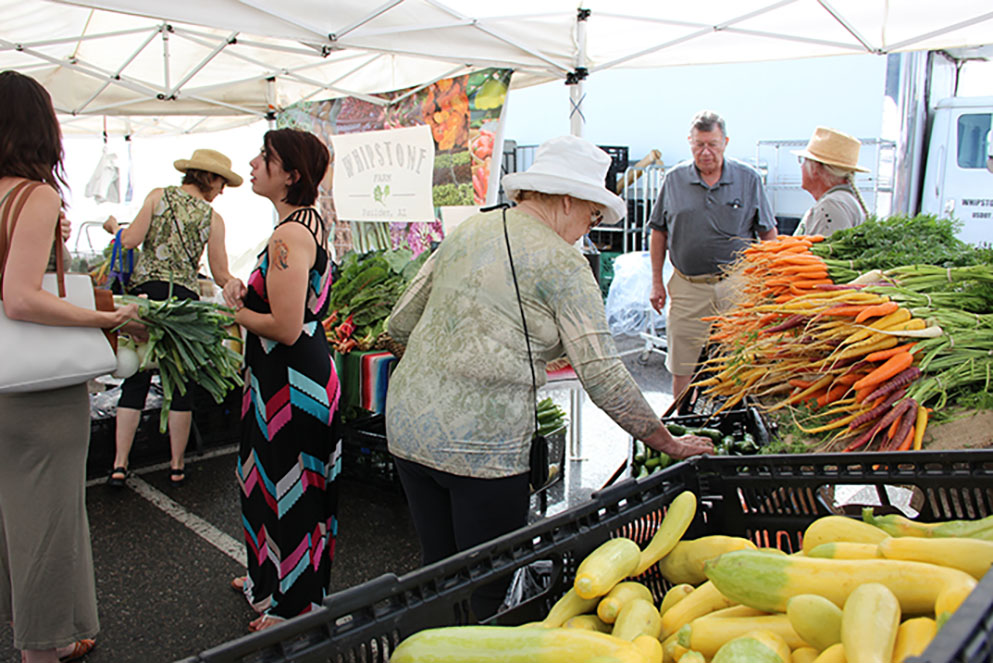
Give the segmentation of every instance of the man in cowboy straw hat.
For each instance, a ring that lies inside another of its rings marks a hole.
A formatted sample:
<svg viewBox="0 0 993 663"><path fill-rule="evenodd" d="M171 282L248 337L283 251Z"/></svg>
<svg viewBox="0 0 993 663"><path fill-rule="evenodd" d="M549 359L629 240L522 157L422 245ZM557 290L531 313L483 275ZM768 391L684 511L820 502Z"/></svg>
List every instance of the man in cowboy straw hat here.
<svg viewBox="0 0 993 663"><path fill-rule="evenodd" d="M407 347L389 381L386 410L387 435L421 544L425 565L525 525L529 507L529 452L535 424L535 388L546 383L546 362L567 356L592 400L629 434L677 458L713 451L710 442L698 436L674 437L669 434L620 359L607 324L602 296L589 264L574 244L601 220L616 222L626 213L623 201L604 187L611 158L593 144L575 136L561 136L542 143L529 170L504 176L503 188L516 207L485 210L467 219L446 237L417 274L392 311L387 332ZM503 600L507 581L479 589L472 601L478 619L492 614Z"/></svg>
<svg viewBox="0 0 993 663"><path fill-rule="evenodd" d="M869 172L858 165L860 143L856 138L831 128L817 126L805 149L792 152L800 158L802 175L802 188L812 195L816 202L804 215L794 234L819 235L828 236L838 230L859 225L864 221L868 212L866 205L854 182L855 172Z"/></svg>
<svg viewBox="0 0 993 663"><path fill-rule="evenodd" d="M688 139L692 158L676 165L666 173L659 196L649 218L652 271L651 306L660 313L668 300L669 310L666 320L667 353L666 367L672 375L672 395L678 399L690 385L700 355L709 334L710 323L702 319L719 313L728 306L733 287L724 278L722 267L735 259L736 254L757 238L764 240L777 237L776 222L760 175L753 167L724 155L728 140L723 119L716 112L704 110L693 118ZM663 265L667 252L675 271L668 284L663 283ZM683 410L689 405L688 399L683 399Z"/></svg>
<svg viewBox="0 0 993 663"><path fill-rule="evenodd" d="M234 278L229 270L223 218L209 204L228 186L238 187L244 179L233 171L228 157L214 150L198 148L189 159L175 160L174 167L183 174L181 185L152 189L135 218L123 229L111 215L102 227L119 238L123 250L141 247L128 283L128 294L146 295L153 300L165 300L171 295L179 299L200 299L199 266L206 247L211 276L219 288ZM116 416L115 460L107 483L116 489L124 486L128 473L128 459L150 384L150 371L141 371L123 380ZM168 418L171 458L170 480L175 487L185 480L185 453L192 422L191 390L175 395Z"/></svg>

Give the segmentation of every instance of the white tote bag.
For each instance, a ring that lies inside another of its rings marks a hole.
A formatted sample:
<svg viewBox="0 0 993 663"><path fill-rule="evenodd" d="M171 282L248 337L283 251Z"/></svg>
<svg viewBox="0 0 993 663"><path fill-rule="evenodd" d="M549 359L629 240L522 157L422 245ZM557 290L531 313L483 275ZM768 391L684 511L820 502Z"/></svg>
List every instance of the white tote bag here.
<svg viewBox="0 0 993 663"><path fill-rule="evenodd" d="M94 377L110 373L116 366L115 354L102 330L97 328L48 325L9 319L0 305L0 344L5 358L0 363L0 393L40 391L82 383ZM45 274L43 282L44 289L77 306L94 310L95 304L92 280L87 274L64 274L63 248L57 223L56 238L57 272ZM21 184L11 191L0 211L0 256L6 264L6 245L28 194L33 187ZM19 205L13 206L19 197Z"/></svg>

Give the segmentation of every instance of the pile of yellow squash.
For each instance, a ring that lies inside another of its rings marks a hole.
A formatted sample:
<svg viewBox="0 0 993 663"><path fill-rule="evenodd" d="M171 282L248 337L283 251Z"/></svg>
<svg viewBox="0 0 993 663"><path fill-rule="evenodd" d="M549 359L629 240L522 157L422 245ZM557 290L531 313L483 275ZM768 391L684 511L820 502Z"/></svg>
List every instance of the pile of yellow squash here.
<svg viewBox="0 0 993 663"><path fill-rule="evenodd" d="M697 498L689 490L676 497L646 548L625 537L610 539L591 553L578 567L573 587L553 606L543 621L515 627L469 626L430 629L411 635L394 650L390 663L670 663L899 663L924 651L940 627L961 604L993 562L993 516L984 520L923 524L895 515L876 517L869 510L861 521L841 516L826 516L812 522L804 533L802 551L790 555L775 549L759 549L748 539L726 536L708 536L693 540L681 540L697 512ZM635 579L654 565L671 586L657 605L649 588Z"/></svg>

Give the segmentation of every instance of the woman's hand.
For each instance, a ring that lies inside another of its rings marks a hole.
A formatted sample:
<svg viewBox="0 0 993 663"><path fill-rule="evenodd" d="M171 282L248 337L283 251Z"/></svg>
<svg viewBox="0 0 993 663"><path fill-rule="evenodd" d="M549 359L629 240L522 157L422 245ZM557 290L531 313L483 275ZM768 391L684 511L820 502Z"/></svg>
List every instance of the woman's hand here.
<svg viewBox="0 0 993 663"><path fill-rule="evenodd" d="M119 332L130 337L138 344L146 343L149 339L148 329L146 325L137 320L130 320L120 328Z"/></svg>
<svg viewBox="0 0 993 663"><path fill-rule="evenodd" d="M642 440L652 448L665 453L671 457L678 460L697 455L714 453L713 443L709 438L690 434L678 437L673 437L663 424L653 433Z"/></svg>
<svg viewBox="0 0 993 663"><path fill-rule="evenodd" d="M103 224L102 227L110 234L116 234L117 230L119 229L119 225L116 219L113 215L110 215Z"/></svg>
<svg viewBox="0 0 993 663"><path fill-rule="evenodd" d="M110 323L104 328L115 328L129 322L137 322L139 310L137 303L129 303L106 313ZM144 329L144 324L140 326Z"/></svg>
<svg viewBox="0 0 993 663"><path fill-rule="evenodd" d="M225 303L229 306L236 309L241 309L244 305L244 297L247 292L246 285L239 279L233 278L224 285L222 292Z"/></svg>

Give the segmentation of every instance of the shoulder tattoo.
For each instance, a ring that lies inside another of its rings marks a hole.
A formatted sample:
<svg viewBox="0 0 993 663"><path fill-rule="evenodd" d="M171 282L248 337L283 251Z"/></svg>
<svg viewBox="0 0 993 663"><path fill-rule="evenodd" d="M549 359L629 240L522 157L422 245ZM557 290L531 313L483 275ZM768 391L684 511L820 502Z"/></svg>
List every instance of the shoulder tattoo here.
<svg viewBox="0 0 993 663"><path fill-rule="evenodd" d="M282 239L277 238L273 242L273 248L275 253L273 262L273 266L277 269L285 270L289 268L288 260L289 248Z"/></svg>

